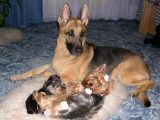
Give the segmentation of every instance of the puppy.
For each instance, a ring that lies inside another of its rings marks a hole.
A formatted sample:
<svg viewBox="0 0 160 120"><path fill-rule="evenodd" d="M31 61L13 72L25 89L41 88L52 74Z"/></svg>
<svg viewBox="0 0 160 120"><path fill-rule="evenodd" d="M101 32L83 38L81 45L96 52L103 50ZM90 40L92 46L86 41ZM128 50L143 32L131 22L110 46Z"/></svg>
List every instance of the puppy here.
<svg viewBox="0 0 160 120"><path fill-rule="evenodd" d="M116 80L109 80L108 75L106 75L106 65L105 64L101 65L102 66L95 68L97 69L91 70L91 71L82 82L82 84L84 87L85 88L90 88L92 91L94 93L106 95L110 93L113 89L116 83Z"/></svg>
<svg viewBox="0 0 160 120"><path fill-rule="evenodd" d="M104 101L104 96L102 96L98 94L91 94L91 95L84 92L79 92L71 96L66 99L66 103L68 104L68 108L66 109L63 108L63 106L56 106L59 107L59 111L55 112L55 114L53 114L53 110L52 109L48 109L45 111L45 115L52 116L53 118L52 114L53 115L59 118L65 119L88 120L88 119L93 117L91 116L96 113L103 105Z"/></svg>

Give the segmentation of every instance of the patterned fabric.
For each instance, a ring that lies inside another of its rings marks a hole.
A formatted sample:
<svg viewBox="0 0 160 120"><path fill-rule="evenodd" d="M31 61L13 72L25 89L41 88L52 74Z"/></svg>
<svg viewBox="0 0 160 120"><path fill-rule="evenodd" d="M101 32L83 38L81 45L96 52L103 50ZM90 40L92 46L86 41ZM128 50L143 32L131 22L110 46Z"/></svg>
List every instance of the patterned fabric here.
<svg viewBox="0 0 160 120"><path fill-rule="evenodd" d="M144 0L140 0L138 8L136 15L136 18L135 19L139 21L140 21L143 13L143 8Z"/></svg>
<svg viewBox="0 0 160 120"><path fill-rule="evenodd" d="M155 22L156 26L160 24L160 2L159 4L160 0L147 0L148 2L153 3L158 6L156 15Z"/></svg>
<svg viewBox="0 0 160 120"><path fill-rule="evenodd" d="M159 25L160 23L160 4L159 4L157 9L156 18L155 23L156 21L156 25Z"/></svg>
<svg viewBox="0 0 160 120"><path fill-rule="evenodd" d="M132 98L128 97L128 98L122 105L118 112L110 116L109 120L160 120L160 61L160 49L155 48L151 45L145 45L143 42L144 38L147 37L138 33L139 25L139 21L132 21L122 20L114 21L99 20L95 21L90 21L87 31L87 41L99 45L106 45L126 48L135 51L145 58L145 60L151 69L152 73L152 78L156 83L155 87L147 92L150 100L151 100L152 106L147 108L142 105L137 98ZM40 66L49 63L52 57L56 45L56 41L58 36L59 28L56 22L49 22L51 23L33 24L28 27L20 28L24 34L24 39L21 41L9 44L5 46L0 46L0 98L2 99L8 93L15 88L20 86L24 81L19 81L13 82L8 79L12 75L22 73L29 70ZM127 88L129 93L133 88L129 86ZM119 95L122 93L119 91Z"/></svg>
<svg viewBox="0 0 160 120"><path fill-rule="evenodd" d="M140 0L43 0L43 19L45 22L52 21L56 21L62 8L63 4L67 2L70 5L72 12L73 17L77 17L78 14L82 7L84 3L87 3L89 8L90 14L90 19L94 20L101 19L110 20L127 19L135 19L136 14L138 9L139 1Z"/></svg>

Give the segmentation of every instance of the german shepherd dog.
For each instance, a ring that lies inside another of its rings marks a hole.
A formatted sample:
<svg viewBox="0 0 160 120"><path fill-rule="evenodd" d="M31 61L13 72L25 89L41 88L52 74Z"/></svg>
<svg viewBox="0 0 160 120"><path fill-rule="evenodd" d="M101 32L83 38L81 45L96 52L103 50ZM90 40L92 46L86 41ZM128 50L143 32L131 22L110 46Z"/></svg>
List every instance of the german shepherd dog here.
<svg viewBox="0 0 160 120"><path fill-rule="evenodd" d="M103 64L106 64L106 69L107 67L106 73L110 75L110 79L115 79L117 75L119 75L123 83L130 85L136 85L137 87L131 92L131 96L137 96L143 104L147 107L151 106L149 99L146 94L147 90L153 87L155 83L154 81L151 81L151 72L149 68L143 59L136 53L130 50L120 48L105 46L97 46L86 42L86 30L89 20L89 10L87 4L84 4L80 13L77 18L71 18L71 11L69 6L66 2L62 8L60 15L58 19L60 30L58 39L53 58L50 63L34 69L22 74L12 76L10 80L19 80L27 78L35 75L42 74L46 76L50 76L56 74L60 76L64 81L69 80L77 80L82 81L89 72L94 68Z"/></svg>

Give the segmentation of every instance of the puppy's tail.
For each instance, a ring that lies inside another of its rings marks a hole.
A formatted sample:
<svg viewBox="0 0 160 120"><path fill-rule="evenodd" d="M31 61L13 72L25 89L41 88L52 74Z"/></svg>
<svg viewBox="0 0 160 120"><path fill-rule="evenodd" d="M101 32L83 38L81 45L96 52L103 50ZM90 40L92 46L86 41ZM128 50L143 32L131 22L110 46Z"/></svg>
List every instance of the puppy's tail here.
<svg viewBox="0 0 160 120"><path fill-rule="evenodd" d="M139 92L138 97L141 102L147 107L150 107L151 105L151 103L146 93L146 91L142 91L144 92Z"/></svg>

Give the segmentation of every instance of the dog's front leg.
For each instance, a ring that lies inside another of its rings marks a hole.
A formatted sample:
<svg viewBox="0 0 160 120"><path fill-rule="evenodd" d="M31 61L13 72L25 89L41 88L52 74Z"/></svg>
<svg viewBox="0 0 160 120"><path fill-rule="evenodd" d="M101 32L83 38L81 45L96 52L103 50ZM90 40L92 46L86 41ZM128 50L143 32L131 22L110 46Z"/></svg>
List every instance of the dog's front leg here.
<svg viewBox="0 0 160 120"><path fill-rule="evenodd" d="M43 76L48 77L55 75L55 73L54 72L46 71L40 74Z"/></svg>
<svg viewBox="0 0 160 120"><path fill-rule="evenodd" d="M26 79L28 77L34 76L42 73L48 69L50 68L50 64L47 64L42 66L31 70L22 74L10 76L12 77L10 78L12 81Z"/></svg>

